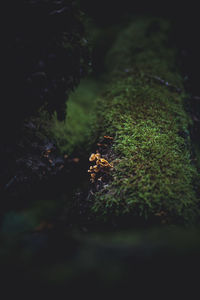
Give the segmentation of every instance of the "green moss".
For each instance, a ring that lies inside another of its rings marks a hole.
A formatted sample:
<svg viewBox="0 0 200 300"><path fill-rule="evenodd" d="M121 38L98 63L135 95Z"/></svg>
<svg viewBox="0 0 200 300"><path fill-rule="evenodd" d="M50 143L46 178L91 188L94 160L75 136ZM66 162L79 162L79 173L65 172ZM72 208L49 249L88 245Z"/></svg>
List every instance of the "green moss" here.
<svg viewBox="0 0 200 300"><path fill-rule="evenodd" d="M56 116L55 116L52 128L53 135L62 153L66 153L70 155L75 151L83 152L90 148L95 138L97 130L96 124L97 118L96 108L97 102L97 98L99 93L100 87L96 81L91 79L87 79L82 81L78 88L72 93L67 102L67 116L65 121L61 122L57 120Z"/></svg>
<svg viewBox="0 0 200 300"><path fill-rule="evenodd" d="M169 25L167 21L155 19L134 20L128 29L122 32L107 57L109 75L112 80L108 80L108 86L107 91L101 99L102 123L102 133L114 136L114 142L111 150L108 154L108 161L113 160L114 166L112 173L112 180L104 185L102 189L95 194L92 205L92 211L101 216L107 216L112 215L116 216L129 214L135 216L141 216L147 219L158 214L166 222L193 222L198 214L198 201L195 189L198 177L196 169L191 163L190 154L190 139L188 131L188 126L191 121L184 110L183 101L185 96L181 77L176 67L176 51L167 44ZM161 78L174 86L182 89L182 93L177 93L175 89L166 86L155 80L155 76Z"/></svg>

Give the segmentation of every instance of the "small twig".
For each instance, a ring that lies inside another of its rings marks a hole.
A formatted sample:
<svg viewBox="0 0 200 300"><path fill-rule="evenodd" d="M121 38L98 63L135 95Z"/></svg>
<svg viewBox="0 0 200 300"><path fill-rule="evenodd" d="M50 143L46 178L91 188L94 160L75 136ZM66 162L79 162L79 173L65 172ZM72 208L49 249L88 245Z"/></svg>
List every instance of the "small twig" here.
<svg viewBox="0 0 200 300"><path fill-rule="evenodd" d="M192 100L199 101L200 101L200 97L198 96L192 96Z"/></svg>
<svg viewBox="0 0 200 300"><path fill-rule="evenodd" d="M17 177L18 176L13 176L15 177L11 178L9 182L5 185L4 189L7 190L15 181Z"/></svg>
<svg viewBox="0 0 200 300"><path fill-rule="evenodd" d="M157 81L163 85L164 85L170 89L178 93L181 93L182 91L181 89L173 85L168 82L157 76L147 75L148 77L153 79Z"/></svg>

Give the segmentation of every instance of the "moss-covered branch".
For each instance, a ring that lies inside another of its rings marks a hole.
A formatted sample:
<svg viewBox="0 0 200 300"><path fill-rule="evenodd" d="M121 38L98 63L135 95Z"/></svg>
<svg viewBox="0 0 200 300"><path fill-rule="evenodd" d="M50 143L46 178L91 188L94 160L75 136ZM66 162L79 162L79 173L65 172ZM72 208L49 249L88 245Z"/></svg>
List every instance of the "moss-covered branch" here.
<svg viewBox="0 0 200 300"><path fill-rule="evenodd" d="M92 211L102 216L119 216L123 215L140 216L147 218L159 218L164 222L192 222L197 219L198 211L197 182L198 174L195 167L192 163L190 155L190 138L188 128L191 121L185 111L183 102L185 97L182 78L176 67L176 51L168 44L168 39L170 27L168 21L156 19L140 19L134 21L129 27L120 34L107 57L108 75L108 83L107 90L100 99L102 115L101 123L103 133L114 137L114 141L106 156L109 162L113 162L112 180L103 183L102 188L96 192L92 200ZM162 82L154 79L159 77Z"/></svg>

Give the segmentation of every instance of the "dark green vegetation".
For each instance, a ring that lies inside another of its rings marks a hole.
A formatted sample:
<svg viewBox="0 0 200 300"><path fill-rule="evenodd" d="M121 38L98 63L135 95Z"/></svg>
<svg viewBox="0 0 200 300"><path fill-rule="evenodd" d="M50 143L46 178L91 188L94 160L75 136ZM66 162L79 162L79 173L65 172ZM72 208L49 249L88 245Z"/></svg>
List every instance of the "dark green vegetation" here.
<svg viewBox="0 0 200 300"><path fill-rule="evenodd" d="M1 197L0 272L5 282L19 290L29 290L34 299L38 297L38 286L44 288L46 297L54 288L56 299L59 292L72 292L73 300L77 292L94 289L93 298L99 296L99 289L105 292L105 288L111 292L110 299L117 293L119 288L123 288L123 298L126 291L131 291L135 298L137 288L141 295L144 290L156 293L160 286L163 291L160 298L170 292L169 285L180 291L193 280L193 286L197 285L197 277L192 276L199 267L199 229L173 226L176 224L199 224L199 177L196 167L196 158L195 151L198 140L191 117L183 107L188 96L184 90L182 75L177 66L177 50L169 40L171 26L166 19L139 17L131 20L130 25L126 20L123 25L107 26L102 29L92 27L91 35L96 46L93 54L95 71L89 79L82 80L78 88L71 94L67 101L67 116L65 121L59 121L55 113L52 119L46 110L28 120L22 135L22 143L12 161L21 156L19 172L15 178L9 175L0 187L6 197ZM97 150L114 167L107 170L101 168L92 184L89 180L88 168L98 162L89 162L89 156ZM58 55L58 75L68 66L67 74L77 71L73 84L68 81L68 92L79 80L79 65L85 62L78 58L82 52L71 51L67 53L79 55L75 58L77 69ZM191 140L189 127L196 139L195 148ZM82 40L78 34L76 41L79 49ZM66 1L50 1L56 5L62 5ZM20 192L16 187L21 179ZM49 1L31 1L43 4ZM83 40L83 48L87 51L87 46ZM22 173L24 164L26 168L25 174Z"/></svg>
<svg viewBox="0 0 200 300"><path fill-rule="evenodd" d="M79 86L70 96L67 103L67 116L65 121L61 122L57 120L56 116L54 117L53 122L52 129L52 133L62 153L67 153L65 154L70 155L75 152L82 153L88 153L93 145L94 141L97 137L98 131L98 119L97 121L98 111L97 100L99 95L101 91L101 83L91 79L82 80Z"/></svg>
<svg viewBox="0 0 200 300"><path fill-rule="evenodd" d="M169 25L167 21L156 19L134 20L128 29L122 32L107 56L108 67L110 71L107 88L99 103L102 114L102 132L115 138L107 157L114 165L111 182L105 182L102 189L96 193L93 200L92 209L97 215L110 216L127 215L140 216L146 219L154 217L160 218L162 222L177 223L181 222L192 223L196 221L199 214L198 205L199 201L197 191L199 177L195 166L191 159L191 143L189 133L189 127L191 121L184 109L184 99L186 98L180 73L176 68L176 52L168 43Z"/></svg>
<svg viewBox="0 0 200 300"><path fill-rule="evenodd" d="M100 189L97 181L91 186L94 193L90 199L91 215L109 222L117 217L128 216L134 219L141 219L170 224L186 224L198 222L199 212L199 175L192 155L193 149L191 142L189 130L193 125L191 118L185 110L185 100L188 96L184 90L183 81L176 63L177 57L176 49L169 44L170 22L157 18L136 18L129 26L121 31L106 57L105 67L106 71L101 81L84 80L68 102L68 113L66 121L61 123L55 119L52 129L53 134L62 152L68 155L79 154L90 155L92 149L102 151L105 158L114 164L114 168L110 171L111 179L103 180ZM106 135L112 136L114 140L108 150L93 146L99 134L99 141Z"/></svg>
<svg viewBox="0 0 200 300"><path fill-rule="evenodd" d="M53 295L57 296L63 293L75 297L80 296L80 289L84 294L89 293L93 295L98 292L98 296L105 297L109 291L113 297L119 293L129 296L133 292L141 295L155 293L158 287L167 296L178 292L178 296L183 293L187 292L193 295L198 288L198 278L195 273L199 266L199 231L182 229L168 228L160 230L150 229L139 231L132 230L114 232L92 233L74 232L73 235L59 231L35 233L31 236L26 233L19 243L17 236L0 236L4 246L0 251L1 264L2 282L3 291L5 279L10 284L17 294L31 293L30 298L33 299L44 292L45 296ZM6 287L6 295L10 296L11 290Z"/></svg>

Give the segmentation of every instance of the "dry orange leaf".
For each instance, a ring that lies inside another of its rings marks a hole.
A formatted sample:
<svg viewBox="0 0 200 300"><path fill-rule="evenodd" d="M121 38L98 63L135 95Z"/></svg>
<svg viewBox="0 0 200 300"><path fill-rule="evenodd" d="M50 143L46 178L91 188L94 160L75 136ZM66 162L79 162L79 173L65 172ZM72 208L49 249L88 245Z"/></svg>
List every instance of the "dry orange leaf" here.
<svg viewBox="0 0 200 300"><path fill-rule="evenodd" d="M102 170L102 171L106 171L105 168L112 168L113 166L114 165L110 164L109 163L106 159L102 158L101 159L101 155L97 150L97 152L96 154L92 153L89 159L89 161L96 161L96 165L92 166L91 165L88 171L88 173L90 173L91 180L93 183L96 175L95 173L97 173Z"/></svg>
<svg viewBox="0 0 200 300"><path fill-rule="evenodd" d="M73 162L77 163L81 160L79 158L75 158L74 157Z"/></svg>
<svg viewBox="0 0 200 300"><path fill-rule="evenodd" d="M53 225L52 224L45 222L47 221L42 221L35 229L35 231L41 231L47 229L52 229L53 227Z"/></svg>
<svg viewBox="0 0 200 300"><path fill-rule="evenodd" d="M89 161L93 161L99 159L101 157L100 153L97 152L96 154L92 153L89 159Z"/></svg>
<svg viewBox="0 0 200 300"><path fill-rule="evenodd" d="M98 171L99 173L100 168L99 170L99 166L95 165L93 168L93 171L97 173Z"/></svg>
<svg viewBox="0 0 200 300"><path fill-rule="evenodd" d="M96 176L95 173L92 173L91 176L91 181L94 182Z"/></svg>
<svg viewBox="0 0 200 300"><path fill-rule="evenodd" d="M93 161L97 158L96 157L94 153L92 153L89 159L89 161Z"/></svg>
<svg viewBox="0 0 200 300"><path fill-rule="evenodd" d="M108 163L109 162L105 159L101 158L98 162L98 164L99 164L103 167L112 167L112 165Z"/></svg>

